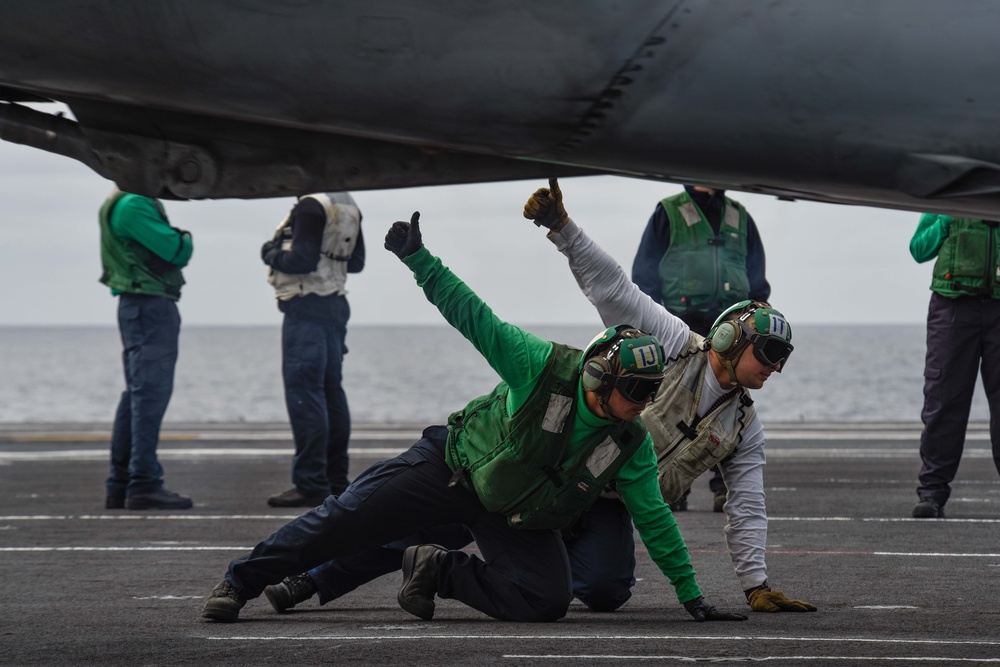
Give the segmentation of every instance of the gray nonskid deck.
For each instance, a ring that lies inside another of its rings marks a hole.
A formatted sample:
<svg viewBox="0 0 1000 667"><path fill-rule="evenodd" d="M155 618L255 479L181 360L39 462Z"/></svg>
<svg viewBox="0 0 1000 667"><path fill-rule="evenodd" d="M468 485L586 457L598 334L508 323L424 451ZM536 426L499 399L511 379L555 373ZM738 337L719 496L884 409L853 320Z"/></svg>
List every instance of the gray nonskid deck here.
<svg viewBox="0 0 1000 667"><path fill-rule="evenodd" d="M769 513L768 567L772 585L819 606L817 614L752 614L746 623L692 623L640 545L634 596L618 613L594 614L575 602L562 622L535 625L498 622L452 600L439 600L435 620L425 623L401 610L394 601L399 576L389 575L322 608L312 600L288 614L276 615L263 598L249 602L237 625L213 624L199 619L203 600L230 561L297 514L265 505L266 496L289 487L291 442L287 424L237 424L166 424L160 449L169 488L193 496L195 508L182 512L104 511L102 482L106 472L108 425L0 425L0 566L4 572L0 610L0 663L14 665L144 664L559 665L715 661L726 664L760 661L782 664L923 664L959 660L966 664L1000 663L1000 583L1000 490L985 423L972 425L946 520L912 520L920 424L768 424L766 481ZM712 512L706 478L695 483L689 511L677 515L706 597L723 608L747 610L723 542L724 515ZM355 424L351 446L352 474L410 445L425 425Z"/></svg>

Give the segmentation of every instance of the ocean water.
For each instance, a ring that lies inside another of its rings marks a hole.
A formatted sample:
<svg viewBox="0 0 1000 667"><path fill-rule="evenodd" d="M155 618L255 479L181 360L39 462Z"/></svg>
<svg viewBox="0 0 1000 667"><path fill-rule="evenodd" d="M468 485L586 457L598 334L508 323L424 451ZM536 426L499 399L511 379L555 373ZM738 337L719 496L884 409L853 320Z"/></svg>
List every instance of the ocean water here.
<svg viewBox="0 0 1000 667"><path fill-rule="evenodd" d="M925 333L923 325L879 325L844 327L801 325L795 327L795 350L784 372L771 376L764 388L753 393L763 423L807 421L832 422L919 421L922 398ZM449 326L350 326L344 380L355 423L442 423L451 412L491 389L499 379L469 343ZM0 384L0 423L111 422L123 384L118 333L114 326L102 327L0 327L3 380ZM167 422L286 422L281 381L279 326L213 327L184 325L182 329L174 393L165 418ZM584 347L596 332L593 326L525 326L541 337ZM989 414L981 384L976 389L971 415L972 421L988 421Z"/></svg>

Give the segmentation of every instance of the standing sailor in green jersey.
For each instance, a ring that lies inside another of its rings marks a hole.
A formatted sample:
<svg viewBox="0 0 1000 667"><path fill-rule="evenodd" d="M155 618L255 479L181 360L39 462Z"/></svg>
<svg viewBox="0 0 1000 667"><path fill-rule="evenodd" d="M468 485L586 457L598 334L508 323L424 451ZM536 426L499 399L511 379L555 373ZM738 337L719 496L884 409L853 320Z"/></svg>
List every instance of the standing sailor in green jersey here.
<svg viewBox="0 0 1000 667"><path fill-rule="evenodd" d="M661 385L663 354L656 338L627 326L614 326L599 335L586 352L543 340L498 318L487 305L423 246L416 213L410 223L396 222L387 233L385 245L411 269L429 301L475 346L502 379L497 388L452 415L447 426L431 426L408 451L363 473L341 494L284 526L249 553L232 561L224 580L212 591L202 611L205 619L234 622L246 601L260 595L265 588L328 561L382 545L431 527L457 523L469 527L483 558L431 544L412 545L402 554L403 584L396 599L404 610L427 620L433 616L435 596L456 599L496 619L516 621L553 621L565 616L573 596L569 560L560 532L591 507L609 483L614 483L652 557L674 587L677 598L696 620L745 620L745 615L722 613L703 599L681 534L658 489L656 462L651 440L637 417Z"/></svg>
<svg viewBox="0 0 1000 667"><path fill-rule="evenodd" d="M163 488L163 471L158 461L157 450L161 424L172 393L181 319L177 307L184 281L181 270L190 260L193 250L191 233L171 226L160 201L115 189L104 203L99 214L103 272L100 279L118 299L118 322L123 348L122 357L126 386L117 408L112 432L110 473L106 483L106 509L186 509L192 506L191 499Z"/></svg>
<svg viewBox="0 0 1000 667"><path fill-rule="evenodd" d="M1000 473L1000 221L923 214L910 243L911 256L918 262L925 262L935 258L927 320L924 401L921 417L924 426L920 442L920 467L917 490L918 502L911 511L914 518L942 518L961 459L977 374L981 375L990 410L990 433L994 465Z"/></svg>

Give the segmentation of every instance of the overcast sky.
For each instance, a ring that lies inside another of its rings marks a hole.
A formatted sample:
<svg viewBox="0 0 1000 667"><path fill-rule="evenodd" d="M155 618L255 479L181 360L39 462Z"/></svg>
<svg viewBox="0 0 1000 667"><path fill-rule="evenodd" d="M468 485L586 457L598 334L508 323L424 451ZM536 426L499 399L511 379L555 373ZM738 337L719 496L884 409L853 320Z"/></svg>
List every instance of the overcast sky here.
<svg viewBox="0 0 1000 667"><path fill-rule="evenodd" d="M596 324L597 316L574 282L563 257L520 212L528 196L546 181L524 182L353 192L361 209L368 252L366 270L348 278L353 324L441 324L403 264L381 246L387 226L419 209L425 244L487 301L498 315L516 324ZM734 191L729 193L746 206L758 224L765 247L772 305L783 312L791 323L924 323L932 262L918 266L909 255L908 244L920 214L888 210L778 200ZM98 209L113 185L77 161L0 140L0 207L5 240L0 247L0 325L115 325L116 301L100 282ZM290 199L163 202L173 225L192 232L195 247L180 305L184 325L278 324L280 319L258 250L295 201ZM680 191L679 185L613 177L591 177L560 180L568 212L629 271L641 233L657 201Z"/></svg>

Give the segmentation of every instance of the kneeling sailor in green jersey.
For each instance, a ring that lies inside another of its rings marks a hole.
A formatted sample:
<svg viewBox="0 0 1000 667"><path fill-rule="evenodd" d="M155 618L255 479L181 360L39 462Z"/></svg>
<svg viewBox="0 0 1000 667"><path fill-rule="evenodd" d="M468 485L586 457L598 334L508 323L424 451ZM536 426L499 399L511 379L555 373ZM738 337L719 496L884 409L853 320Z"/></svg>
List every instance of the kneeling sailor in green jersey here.
<svg viewBox="0 0 1000 667"><path fill-rule="evenodd" d="M447 426L431 426L409 450L364 472L338 497L330 496L322 505L287 524L248 553L232 561L224 580L211 592L202 612L206 619L235 622L243 605L272 585L328 561L382 545L426 529L453 523L468 527L483 558L431 544L412 545L402 557L403 584L396 599L403 609L426 620L433 616L436 596L456 599L494 618L511 621L553 621L565 616L573 596L570 564L560 530L570 526L594 503L608 484L614 484L651 556L673 585L677 599L696 620L744 620L746 616L721 612L702 598L684 541L659 491L653 443L638 416L661 385L663 365L662 349L656 338L626 325L612 327L598 336L586 352L539 338L497 317L485 303L423 246L417 214L410 221L393 223L384 244L410 268L429 301L473 344L502 379L496 389L452 415Z"/></svg>

